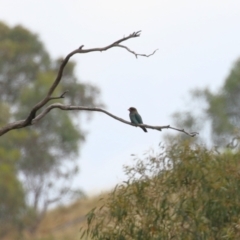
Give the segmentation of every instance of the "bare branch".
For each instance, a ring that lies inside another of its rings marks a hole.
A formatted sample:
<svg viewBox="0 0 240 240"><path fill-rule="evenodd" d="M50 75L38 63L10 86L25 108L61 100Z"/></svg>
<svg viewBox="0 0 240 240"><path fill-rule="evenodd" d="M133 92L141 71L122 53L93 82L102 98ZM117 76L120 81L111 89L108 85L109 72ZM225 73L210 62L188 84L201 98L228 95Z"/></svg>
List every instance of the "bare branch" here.
<svg viewBox="0 0 240 240"><path fill-rule="evenodd" d="M58 97L52 97L52 95L54 91L60 82L62 78L63 72L70 58L76 54L80 54L92 52L99 52L106 51L111 48L116 47L124 48L125 49L136 57L140 56L144 57L148 57L153 55L156 51L156 49L152 54L146 55L148 54L139 54L133 51L127 47L119 44L121 43L128 40L132 38L140 37L141 30L136 32L134 32L126 37L124 37L116 41L109 45L104 47L85 49L83 49L84 45L82 45L78 48L75 50L71 52L65 57L60 65L56 78L52 84L45 97L40 101L30 110L29 114L25 120L22 120L18 121L8 124L0 129L0 136L10 131L11 130L26 127L32 124L33 119L35 119L38 110L39 110L47 104L50 100L63 98L67 91Z"/></svg>
<svg viewBox="0 0 240 240"><path fill-rule="evenodd" d="M45 97L33 107L25 121L25 126L26 126L30 125L32 120L36 117L36 112L44 106L45 106L51 97L52 94L58 85L62 78L63 73L64 69L68 62L71 57L76 54L80 54L92 52L99 52L106 51L111 48L115 47L119 47L124 48L128 51L133 54L137 57L138 56L148 57L154 54L156 50L151 54L149 55L142 54L138 54L128 48L124 46L119 44L129 39L133 38L140 37L141 30L136 32L134 32L128 36L120 39L105 47L98 48L84 49L83 50L84 45L82 45L77 49L69 53L65 58L61 64L56 78Z"/></svg>
<svg viewBox="0 0 240 240"><path fill-rule="evenodd" d="M123 123L136 127L143 127L151 129L160 131L163 129L172 129L186 134L189 136L193 137L197 135L199 133L195 132L187 133L184 129L180 129L173 127L169 126L171 125L161 126L153 126L145 124L142 124L136 125L130 122L116 116L103 109L99 108L94 108L81 106L65 105L59 103L55 103L50 105L41 112L32 122L34 124L38 122L41 119L54 108L58 108L62 110L76 110L93 111L102 112L111 117Z"/></svg>
<svg viewBox="0 0 240 240"><path fill-rule="evenodd" d="M130 49L126 46L119 44L129 39L139 37L141 32L142 31L138 31L134 32L128 36L120 39L105 47L87 49L83 49L84 45L82 45L77 49L68 54L62 62L59 68L59 70L56 78L49 90L47 94L41 101L36 104L30 112L27 118L24 120L17 121L9 124L4 127L0 128L0 136L6 133L11 130L25 127L34 124L45 116L49 112L53 109L58 108L62 110L78 110L93 111L97 111L102 112L119 121L132 126L136 126L148 128L160 131L163 129L172 129L186 134L192 137L196 136L199 133L195 132L188 133L183 129L174 128L169 125L163 126L154 126L143 124L135 125L130 122L124 120L102 109L98 108L91 108L79 106L70 106L72 105L67 106L59 103L52 104L47 107L36 117L36 112L48 103L50 100L64 98L67 91L63 92L59 97L50 97L58 85L62 78L63 71L69 60L73 55L77 54L93 52L99 52L106 51L111 48L116 47L124 48L129 52L133 54L136 58L139 56L145 57L149 57L153 55L159 49L157 49L150 54L139 54Z"/></svg>
<svg viewBox="0 0 240 240"><path fill-rule="evenodd" d="M180 129L173 127L171 127L170 124L167 128L171 129L184 133L189 136L194 137L197 135L199 135L199 133L197 132L191 132L189 133L184 130L185 129Z"/></svg>
<svg viewBox="0 0 240 240"><path fill-rule="evenodd" d="M194 137L200 133L196 132L187 132L183 129L176 128L169 125L159 126L153 126L145 124L141 124L137 125L118 117L103 109L99 108L91 107L78 106L68 105L64 105L59 103L55 103L48 106L38 115L32 120L32 124L35 124L43 118L53 109L57 108L63 110L71 111L75 110L84 111L93 111L102 112L111 117L123 123L136 127L143 127L151 129L160 131L164 129L170 129L178 131L184 133L190 137ZM8 124L12 126L0 129L0 136L9 131L13 129L21 128L25 127L23 122L26 120L22 120L11 124Z"/></svg>

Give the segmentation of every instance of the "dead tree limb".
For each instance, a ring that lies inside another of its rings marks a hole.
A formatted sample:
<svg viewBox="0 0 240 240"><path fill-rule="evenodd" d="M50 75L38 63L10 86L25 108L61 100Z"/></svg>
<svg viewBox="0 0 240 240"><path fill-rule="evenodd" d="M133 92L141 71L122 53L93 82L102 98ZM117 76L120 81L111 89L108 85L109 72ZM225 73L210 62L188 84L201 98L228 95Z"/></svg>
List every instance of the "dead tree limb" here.
<svg viewBox="0 0 240 240"><path fill-rule="evenodd" d="M198 133L194 132L190 133L187 132L183 129L174 128L169 125L163 126L153 126L144 124L136 125L132 124L132 123L118 117L100 108L93 108L81 106L77 106L65 105L58 103L52 104L47 106L45 105L51 100L64 98L67 91L63 92L60 96L56 97L51 97L54 91L60 82L62 78L63 72L70 58L76 54L80 54L92 52L99 52L106 51L114 47L118 47L126 49L129 52L133 54L136 58L139 56L145 57L149 57L153 55L157 50L157 49L150 54L141 54L137 53L127 47L127 46L119 44L130 39L135 38L140 36L141 31L136 31L138 32L134 32L128 36L120 39L107 46L103 47L87 49L83 49L84 45L82 45L77 49L71 52L65 57L60 66L56 78L49 89L49 90L45 97L40 101L30 110L29 114L26 119L10 123L0 129L0 136L5 134L11 130L23 128L33 124L35 124L54 108L57 108L63 110L74 110L95 111L102 112L115 119L121 122L132 126L143 127L160 131L163 129L171 129L182 132L192 137L196 136ZM46 106L44 110L39 114L37 116L37 112L44 107Z"/></svg>
<svg viewBox="0 0 240 240"><path fill-rule="evenodd" d="M128 36L120 39L107 46L103 47L86 49L83 49L84 45L81 45L80 47L73 51L68 54L63 60L59 68L56 78L49 89L45 97L34 106L30 111L26 119L7 124L7 125L0 128L0 136L5 134L11 130L16 129L23 128L28 126L32 124L33 119L35 119L37 112L38 111L44 107L50 100L64 98L65 95L67 91L66 91L61 95L58 97L52 97L52 95L54 91L60 82L62 78L63 72L65 68L71 57L75 55L76 54L81 54L93 52L101 52L106 51L112 48L117 47L123 48L134 55L137 59L138 56L147 57L151 56L152 55L156 52L156 50L152 53L148 55L146 54L139 54L133 51L126 46L120 44L132 38L135 38L140 37L141 31L136 31L138 32L134 32Z"/></svg>

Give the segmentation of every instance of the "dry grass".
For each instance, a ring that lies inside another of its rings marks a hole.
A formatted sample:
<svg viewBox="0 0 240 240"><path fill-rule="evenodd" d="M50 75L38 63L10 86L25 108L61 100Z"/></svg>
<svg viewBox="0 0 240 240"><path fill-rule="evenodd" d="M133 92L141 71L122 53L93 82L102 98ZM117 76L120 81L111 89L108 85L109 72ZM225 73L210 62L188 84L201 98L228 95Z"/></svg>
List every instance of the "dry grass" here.
<svg viewBox="0 0 240 240"><path fill-rule="evenodd" d="M48 212L41 223L34 238L37 240L67 240L72 239L70 240L80 239L80 227L86 227L86 220L85 215L93 208L102 204L102 201L99 201L99 199L107 195L107 192L98 196L91 197L77 201L69 206L61 206ZM25 235L24 240L34 239L33 237Z"/></svg>

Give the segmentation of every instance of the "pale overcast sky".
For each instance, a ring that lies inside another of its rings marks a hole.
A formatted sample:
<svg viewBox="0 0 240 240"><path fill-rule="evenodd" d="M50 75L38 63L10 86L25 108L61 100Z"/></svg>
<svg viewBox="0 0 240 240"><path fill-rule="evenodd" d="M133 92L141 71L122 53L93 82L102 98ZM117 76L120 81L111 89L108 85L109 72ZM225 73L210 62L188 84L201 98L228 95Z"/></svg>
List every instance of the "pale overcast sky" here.
<svg viewBox="0 0 240 240"><path fill-rule="evenodd" d="M77 74L80 79L91 82L99 86L102 92L102 98L110 112L122 118L128 119L128 109L131 105L137 107L142 116L145 123L151 125L164 125L171 124L170 115L175 111L183 109L188 104L185 100L189 90L198 87L209 87L213 90L217 90L229 72L232 65L240 55L240 0L123 0L119 1L109 0L93 0L89 1L65 0L0 0L1 15L0 20L12 26L17 24L21 24L39 35L50 53L54 57L64 56L84 43L85 48L105 46L122 37L135 31L142 30L141 37L124 43L132 49L140 53L150 53L158 47L158 52L150 58L136 58L123 49L113 49L103 53L93 53L74 56L73 60L77 62ZM82 149L79 164L81 171L73 186L81 188L90 193L98 192L111 187L123 179L122 164L132 164L131 153L140 154L151 148L157 149L157 145L161 141L163 133L151 130L146 134L141 129L122 124L100 113L95 113L91 122L85 122L84 125L89 132L86 143Z"/></svg>

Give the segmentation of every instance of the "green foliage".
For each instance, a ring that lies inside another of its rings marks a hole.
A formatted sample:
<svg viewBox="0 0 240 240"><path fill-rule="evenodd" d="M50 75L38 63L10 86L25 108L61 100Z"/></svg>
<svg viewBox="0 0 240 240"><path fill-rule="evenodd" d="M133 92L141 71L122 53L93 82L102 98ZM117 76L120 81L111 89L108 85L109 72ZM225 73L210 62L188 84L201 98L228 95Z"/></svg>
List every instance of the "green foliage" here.
<svg viewBox="0 0 240 240"><path fill-rule="evenodd" d="M49 56L45 49L43 45L39 40L37 36L29 31L25 28L19 25L12 28L8 27L5 23L0 22L0 82L1 86L0 91L0 99L11 103L17 100L19 96L21 87L26 84L33 83L39 70L45 70L49 68L50 60Z"/></svg>
<svg viewBox="0 0 240 240"><path fill-rule="evenodd" d="M192 129L192 131L199 131L203 132L209 122L210 127L211 135L214 144L222 147L229 143L229 139L231 139L239 135L240 125L240 58L234 65L225 81L220 89L216 92L211 92L208 88L204 89L196 89L191 92L191 103L195 103L197 105L192 108L188 107L187 111L173 114L173 118L176 125L178 125L187 129Z"/></svg>
<svg viewBox="0 0 240 240"><path fill-rule="evenodd" d="M105 240L110 239L125 240L166 239L210 239L239 239L240 235L239 229L240 225L239 219L240 211L239 201L240 197L239 153L228 152L220 154L209 150L199 145L192 146L187 142L182 142L178 144L174 144L167 148L162 148L159 154L155 155L150 153L144 160L136 159L136 164L132 167L125 167L128 181L116 187L114 191L110 193L107 199L102 199L103 203L102 207L94 209L88 214L88 229L82 232L83 236L87 235L92 239Z"/></svg>
<svg viewBox="0 0 240 240"><path fill-rule="evenodd" d="M209 103L209 106L207 110L207 114L211 120L212 130L214 139L216 142L220 142L227 143L228 139L233 137L239 130L240 126L239 121L240 123L240 114L239 110L240 106L240 99L239 95L240 91L240 60L238 60L233 67L230 73L219 92L219 94L213 94L209 93L208 95L205 94Z"/></svg>
<svg viewBox="0 0 240 240"><path fill-rule="evenodd" d="M10 152L6 149L0 146L0 191L1 195L0 202L0 238L9 232L13 227L16 229L21 229L22 225L21 220L25 206L25 197L23 189L21 184L16 176L16 159L19 159L20 154L18 150L14 150Z"/></svg>

